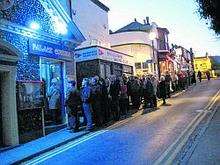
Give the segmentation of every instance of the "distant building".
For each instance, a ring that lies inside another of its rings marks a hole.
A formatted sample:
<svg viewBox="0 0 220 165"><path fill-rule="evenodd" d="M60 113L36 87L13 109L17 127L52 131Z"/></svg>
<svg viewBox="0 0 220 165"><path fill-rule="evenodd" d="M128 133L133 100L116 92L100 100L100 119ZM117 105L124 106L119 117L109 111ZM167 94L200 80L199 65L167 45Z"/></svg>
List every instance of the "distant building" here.
<svg viewBox="0 0 220 165"><path fill-rule="evenodd" d="M220 76L220 56L216 55L217 56L209 56L210 59L212 64L212 69L216 72L214 73L218 76Z"/></svg>
<svg viewBox="0 0 220 165"><path fill-rule="evenodd" d="M195 57L194 60L194 67L196 72L201 71L203 75L203 77L205 77L205 73L208 71L210 72L212 77L216 76L215 75L214 70L212 68L212 63L210 58L208 57L210 56L206 56L204 57Z"/></svg>
<svg viewBox="0 0 220 165"><path fill-rule="evenodd" d="M156 23L149 23L149 19L148 16L144 22L145 23L141 23L136 20L114 32L111 32L110 35L111 48L117 51L118 51L134 56L135 75L141 76L151 74L157 74L157 27ZM150 34L153 32L155 36L152 41L150 38Z"/></svg>

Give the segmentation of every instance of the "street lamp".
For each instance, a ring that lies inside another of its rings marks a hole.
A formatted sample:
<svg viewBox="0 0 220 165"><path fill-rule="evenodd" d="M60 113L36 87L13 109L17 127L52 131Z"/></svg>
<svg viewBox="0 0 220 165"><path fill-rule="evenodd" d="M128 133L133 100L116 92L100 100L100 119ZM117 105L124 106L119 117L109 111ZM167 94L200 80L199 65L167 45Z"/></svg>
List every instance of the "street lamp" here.
<svg viewBox="0 0 220 165"><path fill-rule="evenodd" d="M155 50L154 45L154 40L155 40L157 36L155 32L150 32L149 34L149 38L152 42L153 56L154 60L155 59L154 48ZM158 53L155 55L157 55L156 59L157 57L157 64L158 76L160 79L160 71L159 62ZM154 70L156 70L156 67L154 62Z"/></svg>

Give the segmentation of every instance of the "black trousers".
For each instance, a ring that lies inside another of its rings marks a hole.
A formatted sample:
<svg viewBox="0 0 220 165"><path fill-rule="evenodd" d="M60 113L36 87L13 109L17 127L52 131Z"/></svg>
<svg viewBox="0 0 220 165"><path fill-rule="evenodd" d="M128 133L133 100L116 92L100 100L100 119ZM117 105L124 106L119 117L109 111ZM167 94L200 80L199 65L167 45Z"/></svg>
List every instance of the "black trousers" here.
<svg viewBox="0 0 220 165"><path fill-rule="evenodd" d="M120 119L120 115L119 104L119 98L112 98L111 103L111 110L113 117L114 120L117 121Z"/></svg>
<svg viewBox="0 0 220 165"><path fill-rule="evenodd" d="M98 99L98 101L95 101L92 105L93 110L94 114L94 121L97 127L101 127L103 124L103 117L101 103Z"/></svg>
<svg viewBox="0 0 220 165"><path fill-rule="evenodd" d="M129 99L127 98L120 98L119 102L120 112L121 115L126 115L128 113L129 107Z"/></svg>

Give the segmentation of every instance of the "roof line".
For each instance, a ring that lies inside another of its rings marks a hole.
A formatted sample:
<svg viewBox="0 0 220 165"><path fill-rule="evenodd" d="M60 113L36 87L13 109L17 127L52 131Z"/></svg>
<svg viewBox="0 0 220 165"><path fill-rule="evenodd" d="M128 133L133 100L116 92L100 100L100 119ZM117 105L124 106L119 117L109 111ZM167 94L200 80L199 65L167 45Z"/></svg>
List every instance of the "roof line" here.
<svg viewBox="0 0 220 165"><path fill-rule="evenodd" d="M91 1L102 9L107 12L110 10L108 7L98 0L91 0Z"/></svg>

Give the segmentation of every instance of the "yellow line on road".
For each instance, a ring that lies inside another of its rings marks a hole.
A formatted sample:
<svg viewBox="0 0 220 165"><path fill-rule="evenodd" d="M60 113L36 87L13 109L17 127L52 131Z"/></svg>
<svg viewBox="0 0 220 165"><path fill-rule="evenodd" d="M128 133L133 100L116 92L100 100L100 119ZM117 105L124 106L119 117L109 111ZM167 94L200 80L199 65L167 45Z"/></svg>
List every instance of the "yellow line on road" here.
<svg viewBox="0 0 220 165"><path fill-rule="evenodd" d="M188 125L186 129L182 132L175 142L171 144L169 148L156 160L154 164L157 165L161 165L165 164L168 165L172 164L177 155L185 144L190 136L196 128L198 125L207 114L210 110L214 104L215 104L219 97L220 90L218 90L216 94L212 98L204 109L204 111L200 112Z"/></svg>

